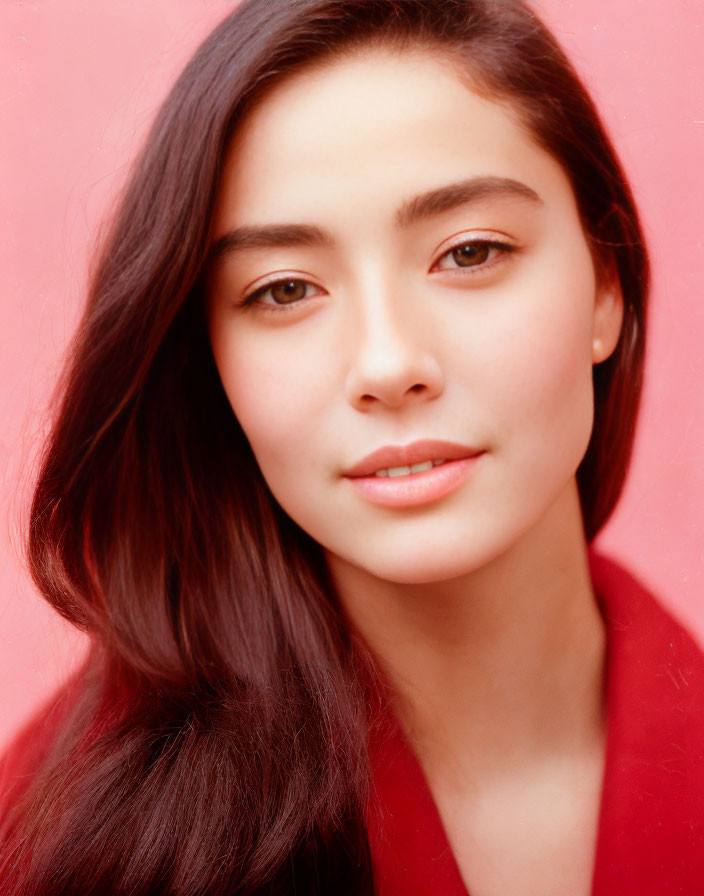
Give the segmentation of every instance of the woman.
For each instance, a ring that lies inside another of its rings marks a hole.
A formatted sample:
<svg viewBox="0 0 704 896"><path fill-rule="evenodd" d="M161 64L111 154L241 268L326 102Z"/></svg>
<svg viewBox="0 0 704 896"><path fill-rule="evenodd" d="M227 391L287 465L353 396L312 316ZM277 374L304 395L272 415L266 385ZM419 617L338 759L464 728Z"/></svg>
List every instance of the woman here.
<svg viewBox="0 0 704 896"><path fill-rule="evenodd" d="M642 376L648 262L631 193L592 105L553 40L520 2L395 0L249 0L227 19L201 47L166 101L128 186L104 249L62 388L63 396L35 495L29 536L33 573L48 601L93 638L90 661L33 741L31 785L15 765L5 837L4 888L22 894L304 892L553 893L693 892L702 875L704 734L695 707L704 692L704 661L687 635L634 583L586 551L618 500L628 465Z"/></svg>

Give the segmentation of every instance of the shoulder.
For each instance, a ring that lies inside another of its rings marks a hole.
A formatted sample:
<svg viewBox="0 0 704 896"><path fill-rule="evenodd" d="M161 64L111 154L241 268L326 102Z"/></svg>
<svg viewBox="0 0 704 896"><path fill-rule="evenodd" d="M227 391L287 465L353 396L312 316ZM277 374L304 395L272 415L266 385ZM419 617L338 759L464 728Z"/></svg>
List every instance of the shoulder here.
<svg viewBox="0 0 704 896"><path fill-rule="evenodd" d="M622 566L605 556L590 551L590 569L595 590L607 628L607 658L609 681L631 689L644 690L642 697L652 702L656 696L674 698L680 710L687 706L701 710L704 705L704 652L695 638L658 597Z"/></svg>
<svg viewBox="0 0 704 896"><path fill-rule="evenodd" d="M704 880L704 653L691 633L659 599L630 573L605 557L591 556L590 561L593 583L606 625L607 637L606 673L607 747L594 893L689 893L695 881Z"/></svg>

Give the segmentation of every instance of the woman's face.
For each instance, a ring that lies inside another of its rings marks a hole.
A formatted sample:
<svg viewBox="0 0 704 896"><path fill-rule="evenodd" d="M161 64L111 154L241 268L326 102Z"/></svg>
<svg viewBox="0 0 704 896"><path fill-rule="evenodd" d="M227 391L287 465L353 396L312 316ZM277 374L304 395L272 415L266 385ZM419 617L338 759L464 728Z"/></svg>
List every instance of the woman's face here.
<svg viewBox="0 0 704 896"><path fill-rule="evenodd" d="M433 582L471 572L511 547L575 486L575 473L589 442L593 416L591 365L610 355L618 338L622 310L617 288L599 288L569 181L557 162L531 139L513 109L475 94L443 57L420 51L399 53L370 49L291 78L262 101L240 128L225 165L214 226L214 260L209 288L211 341L223 385L272 493L286 512L334 557L393 582Z"/></svg>

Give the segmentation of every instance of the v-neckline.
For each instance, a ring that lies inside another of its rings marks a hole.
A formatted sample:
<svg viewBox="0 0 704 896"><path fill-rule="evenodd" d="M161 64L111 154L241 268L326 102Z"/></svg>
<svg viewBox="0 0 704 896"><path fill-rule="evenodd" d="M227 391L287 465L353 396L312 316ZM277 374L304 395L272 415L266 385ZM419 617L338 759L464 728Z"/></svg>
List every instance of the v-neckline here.
<svg viewBox="0 0 704 896"><path fill-rule="evenodd" d="M590 551L590 573L606 629L606 746L591 889L592 896L694 894L695 889L672 889L672 874L680 874L704 891L704 657L686 632L635 579L611 561ZM423 770L393 715L386 718L382 733L370 745L374 790L368 813L368 826L376 891L381 896L469 896Z"/></svg>

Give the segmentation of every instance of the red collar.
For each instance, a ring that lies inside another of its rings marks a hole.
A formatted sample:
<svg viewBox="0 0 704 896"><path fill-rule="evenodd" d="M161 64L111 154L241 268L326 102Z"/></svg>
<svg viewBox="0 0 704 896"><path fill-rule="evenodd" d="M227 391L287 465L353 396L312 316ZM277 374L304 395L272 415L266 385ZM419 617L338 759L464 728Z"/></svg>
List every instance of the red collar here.
<svg viewBox="0 0 704 896"><path fill-rule="evenodd" d="M606 690L607 708L607 748L592 892L592 896L693 896L704 891L704 655L680 624L629 574L606 558L590 553L591 576L607 628ZM421 768L394 720L389 735L370 744L375 794L367 818L376 892L382 896L468 896Z"/></svg>

